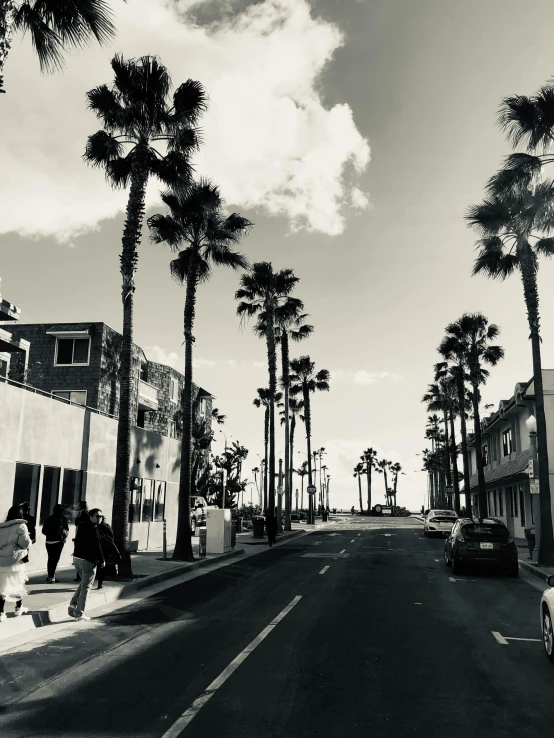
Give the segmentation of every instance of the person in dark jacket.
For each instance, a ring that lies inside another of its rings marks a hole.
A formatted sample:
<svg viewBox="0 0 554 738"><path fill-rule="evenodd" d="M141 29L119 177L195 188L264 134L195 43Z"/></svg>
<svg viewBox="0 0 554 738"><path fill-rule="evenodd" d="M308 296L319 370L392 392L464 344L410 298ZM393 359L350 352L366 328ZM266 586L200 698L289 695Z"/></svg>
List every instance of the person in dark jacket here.
<svg viewBox="0 0 554 738"><path fill-rule="evenodd" d="M99 535L100 543L106 566L98 568L97 573L98 589L102 589L107 568L115 569L116 576L118 572L118 566L121 561L121 556L115 543L113 533L110 525L106 522L103 516L98 525L97 530Z"/></svg>
<svg viewBox="0 0 554 738"><path fill-rule="evenodd" d="M52 514L46 519L42 528L42 532L46 539L46 546L48 558L47 565L47 575L46 582L51 583L57 583L58 581L55 577L56 569L69 532L68 518L64 514L64 509L62 505L56 504L53 509Z"/></svg>
<svg viewBox="0 0 554 738"><path fill-rule="evenodd" d="M83 520L89 520L88 503L84 500L79 502L79 511L76 517L74 522L76 529ZM74 581L80 581L80 576L77 571ZM75 541L75 539L72 540Z"/></svg>
<svg viewBox="0 0 554 738"><path fill-rule="evenodd" d="M36 518L30 514L30 506L28 502L25 502L20 505L20 507L22 514L22 518L26 520L27 524L27 527L32 543L36 543Z"/></svg>
<svg viewBox="0 0 554 738"><path fill-rule="evenodd" d="M102 510L95 508L89 511L89 519L82 519L77 529L74 551L74 566L81 579L68 608L68 615L78 620L90 620L85 611L88 594L94 580L97 566L104 567L104 559L100 543L97 527L102 517Z"/></svg>
<svg viewBox="0 0 554 738"><path fill-rule="evenodd" d="M278 527L277 519L275 515L272 511L268 509L266 513L265 522L269 545L270 547L276 542L276 538Z"/></svg>

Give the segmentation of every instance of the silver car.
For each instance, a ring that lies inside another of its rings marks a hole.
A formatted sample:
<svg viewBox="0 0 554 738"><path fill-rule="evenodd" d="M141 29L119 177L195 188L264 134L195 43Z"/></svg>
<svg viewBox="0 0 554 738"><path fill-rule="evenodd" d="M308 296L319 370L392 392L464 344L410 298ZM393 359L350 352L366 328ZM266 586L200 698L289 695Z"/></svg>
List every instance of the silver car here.
<svg viewBox="0 0 554 738"><path fill-rule="evenodd" d="M453 526L458 517L455 511L451 510L431 509L425 518L424 523L424 535L427 537L438 535L443 536L449 536Z"/></svg>
<svg viewBox="0 0 554 738"><path fill-rule="evenodd" d="M554 663L554 632L553 628L554 618L554 575L550 575L546 579L549 588L544 591L541 598L540 607L540 614L542 637L545 652L548 659Z"/></svg>

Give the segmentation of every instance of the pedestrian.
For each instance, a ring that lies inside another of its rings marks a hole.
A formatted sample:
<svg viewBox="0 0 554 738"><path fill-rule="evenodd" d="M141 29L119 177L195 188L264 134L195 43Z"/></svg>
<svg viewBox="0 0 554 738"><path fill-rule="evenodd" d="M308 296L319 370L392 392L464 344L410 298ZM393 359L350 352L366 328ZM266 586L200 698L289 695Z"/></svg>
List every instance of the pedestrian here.
<svg viewBox="0 0 554 738"><path fill-rule="evenodd" d="M82 520L88 520L89 518L88 503L84 500L79 502L79 511L76 517L74 522L76 529L77 529ZM75 582L81 581L80 577L79 572L76 572ZM75 540L73 538L73 543Z"/></svg>
<svg viewBox="0 0 554 738"><path fill-rule="evenodd" d="M79 620L90 620L85 611L88 594L94 580L97 566L104 567L104 560L97 528L102 516L102 510L95 508L88 512L88 519L83 517L77 529L74 552L73 556L75 569L80 576L80 582L71 600L68 610L69 616Z"/></svg>
<svg viewBox="0 0 554 738"><path fill-rule="evenodd" d="M22 560L27 556L31 541L25 518L21 518L21 511L20 506L12 506L9 510L5 522L0 524L0 622L6 621L5 605L7 599L16 599L15 615L20 616L28 612L28 608L22 606L22 599L27 593L24 585L28 580L25 564Z"/></svg>
<svg viewBox="0 0 554 738"><path fill-rule="evenodd" d="M22 514L22 518L26 520L28 532L30 537L33 544L36 543L36 518L30 514L30 506L28 502L23 502L20 507Z"/></svg>
<svg viewBox="0 0 554 738"><path fill-rule="evenodd" d="M273 511L268 508L266 515L265 522L269 545L271 547L276 541L276 537L278 528L277 519Z"/></svg>
<svg viewBox="0 0 554 738"><path fill-rule="evenodd" d="M101 547L105 563L105 567L100 567L97 572L98 589L102 589L108 565L112 571L115 570L116 577L118 573L118 567L122 558L114 540L113 532L110 525L106 522L104 516L102 516L98 525L97 530L99 535Z"/></svg>
<svg viewBox="0 0 554 738"><path fill-rule="evenodd" d="M64 545L69 532L69 524L62 505L56 504L53 509L52 514L46 519L41 531L46 538L46 548L48 557L47 566L47 575L46 582L51 583L57 583L58 581L55 577L56 569L59 562Z"/></svg>

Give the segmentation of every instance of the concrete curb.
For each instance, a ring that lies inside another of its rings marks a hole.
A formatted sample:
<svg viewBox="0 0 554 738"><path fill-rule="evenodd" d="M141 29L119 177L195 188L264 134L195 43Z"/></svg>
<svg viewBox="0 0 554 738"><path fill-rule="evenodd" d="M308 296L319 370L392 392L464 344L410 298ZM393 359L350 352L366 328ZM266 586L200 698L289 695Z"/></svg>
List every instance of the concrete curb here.
<svg viewBox="0 0 554 738"><path fill-rule="evenodd" d="M551 574L554 574L554 570L550 568L544 569L535 565L530 562L519 559L519 566L527 572L543 582L545 586L545 590L547 588L546 577Z"/></svg>

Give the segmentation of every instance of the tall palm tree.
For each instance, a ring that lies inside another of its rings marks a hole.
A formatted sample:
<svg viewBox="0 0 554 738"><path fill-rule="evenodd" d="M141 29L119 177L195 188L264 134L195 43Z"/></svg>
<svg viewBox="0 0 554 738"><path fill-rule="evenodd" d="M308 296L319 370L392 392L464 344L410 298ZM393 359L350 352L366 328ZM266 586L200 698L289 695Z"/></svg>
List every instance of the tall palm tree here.
<svg viewBox="0 0 554 738"><path fill-rule="evenodd" d="M222 415L218 409L219 408L213 408L211 414L212 420L214 420L219 424L224 424L227 416L223 414Z"/></svg>
<svg viewBox="0 0 554 738"><path fill-rule="evenodd" d="M169 209L169 213L152 215L148 220L152 241L158 244L165 243L178 255L170 264L171 275L181 284L186 284L184 313L185 365L182 397L183 433L182 438L177 535L172 560L189 561L193 560L190 532L191 438L192 429L193 375L193 331L196 308L198 286L209 280L213 267L228 267L235 270L246 269L249 265L245 257L233 248L253 225L250 221L236 213L225 216L224 205L218 187L206 178L196 182L192 182L186 190L172 190L161 194L161 199Z"/></svg>
<svg viewBox="0 0 554 738"><path fill-rule="evenodd" d="M392 462L383 458L382 460L378 461L376 465L376 471L384 475L385 492L386 504L390 505L388 481L387 476L387 470L391 468Z"/></svg>
<svg viewBox="0 0 554 738"><path fill-rule="evenodd" d="M375 469L377 464L377 451L370 447L364 451L362 456L360 458L366 464L367 484L367 510L369 515L371 511L372 478L372 469Z"/></svg>
<svg viewBox="0 0 554 738"><path fill-rule="evenodd" d="M304 507L303 505L304 483L304 478L308 473L308 468L307 470L308 462L304 461L299 468L292 470L301 477L301 503L300 507L303 511Z"/></svg>
<svg viewBox="0 0 554 738"><path fill-rule="evenodd" d="M14 0L3 0L0 4L0 93L4 93L3 84L3 71L10 48L13 35L16 31L30 32L32 41L42 72L53 72L63 67L63 52L73 48L82 48L94 37L101 45L115 37L115 28L112 22L112 13L107 0L25 0L21 2Z"/></svg>
<svg viewBox="0 0 554 738"><path fill-rule="evenodd" d="M289 401L288 405L289 409L288 417L289 421L289 439L288 447L289 449L288 456L290 463L288 478L288 488L290 491L290 509L292 510L293 469L294 440L296 424L296 418L298 415L303 422L304 416L300 414L303 407L303 401L289 396ZM286 425L285 403L279 403L281 420L281 425Z"/></svg>
<svg viewBox="0 0 554 738"><path fill-rule="evenodd" d="M171 81L167 70L156 57L147 56L125 61L121 55L115 55L111 62L115 77L112 87L103 84L87 93L89 107L103 123L104 128L88 138L84 158L91 165L104 168L109 182L114 187L130 185L122 242L120 268L122 276L123 338L121 352L120 392L114 497L112 518L115 539L124 557L121 574L130 573L130 558L128 552L129 464L130 460L132 347L133 343L133 300L140 239L144 215L146 186L149 178L155 176L166 185L184 187L189 185L191 177L190 157L199 146L199 138L195 126L201 113L206 109L206 96L201 84L190 79L175 90L171 106L168 98ZM161 143L168 148L164 156L155 148Z"/></svg>
<svg viewBox="0 0 554 738"><path fill-rule="evenodd" d="M360 509L360 513L363 514L363 506L362 493L361 480L361 476L366 473L366 470L363 463L359 462L354 468L354 472L353 476L358 478L359 498Z"/></svg>
<svg viewBox="0 0 554 738"><path fill-rule="evenodd" d="M492 343L499 335L500 329L496 324L489 324L488 320L482 313L466 313L460 318L446 327L446 335L441 345L441 353L447 357L456 356L463 357L463 363L467 367L472 388L472 397L474 420L475 452L479 492L479 518L485 518L488 513L486 487L483 463L480 413L479 409L480 395L479 386L485 382L484 365L494 366L504 357L504 351L502 347Z"/></svg>
<svg viewBox="0 0 554 738"><path fill-rule="evenodd" d="M256 467L252 469L252 471L254 475L254 480L257 490L258 498L260 498L260 491L257 479L257 475L259 474L260 470L260 468Z"/></svg>
<svg viewBox="0 0 554 738"><path fill-rule="evenodd" d="M309 356L305 355L290 361L291 374L290 379L291 385L290 390L291 396L302 395L304 406L304 419L306 431L308 470L309 485L312 486L312 465L311 434L312 430L311 421L311 402L310 395L316 391L329 391L330 372L325 369L316 371L315 364ZM310 495L309 506L309 523L314 524L314 516L313 495Z"/></svg>
<svg viewBox="0 0 554 738"><path fill-rule="evenodd" d="M271 399L269 389L265 388L257 388L258 397L254 399L253 403L257 408L264 407L264 470L263 493L263 509L265 510L268 506L268 467L269 445L270 411ZM280 401L282 397L282 393L276 392L275 397L276 402Z"/></svg>
<svg viewBox="0 0 554 738"><path fill-rule="evenodd" d="M269 407L269 476L268 505L271 513L275 512L275 410L274 406L277 386L276 331L276 312L288 299L299 278L295 277L291 269L285 269L275 272L270 262L258 262L253 264L249 272L242 275L240 280L241 288L235 292L235 298L240 301L236 312L242 319L250 317L264 315L266 328L262 331L265 336L267 348L270 402ZM260 335L260 326L256 325L255 331Z"/></svg>
<svg viewBox="0 0 554 738"><path fill-rule="evenodd" d="M537 277L540 256L550 257L554 256L554 238L543 236L554 228L554 181L539 182L531 180L517 184L508 172L512 182L511 189L506 189L506 171L501 171L488 182L489 195L482 204L470 208L467 217L468 221L481 237L478 242L479 252L474 265L473 274L482 273L491 278L503 280L516 271L520 272L530 334L534 382L538 453L542 462L539 466L539 496L541 514L540 561L544 566L554 562L554 541L552 521L546 422L542 370L539 304Z"/></svg>
<svg viewBox="0 0 554 738"><path fill-rule="evenodd" d="M403 473L401 463L397 462L392 464L390 468L392 473L393 481L394 508L398 507L397 506L397 490L398 476Z"/></svg>

